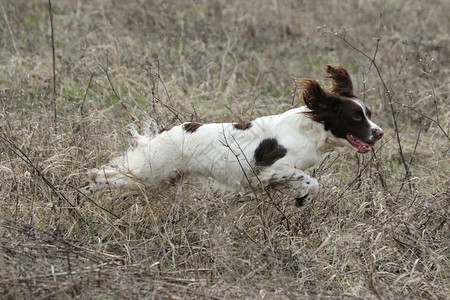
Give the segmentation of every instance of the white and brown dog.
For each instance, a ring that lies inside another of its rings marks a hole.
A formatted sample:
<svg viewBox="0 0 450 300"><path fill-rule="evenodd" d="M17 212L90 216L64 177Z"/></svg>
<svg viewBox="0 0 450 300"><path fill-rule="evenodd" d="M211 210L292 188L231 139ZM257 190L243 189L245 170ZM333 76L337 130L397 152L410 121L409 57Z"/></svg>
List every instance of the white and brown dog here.
<svg viewBox="0 0 450 300"><path fill-rule="evenodd" d="M315 197L319 189L318 182L303 171L322 161L328 152L337 147L348 147L366 154L383 135L383 130L370 120L371 112L354 93L351 79L345 68L327 66L325 70L333 82L332 90L326 92L317 81L310 79L300 79L296 81L302 93L305 106L290 110L282 114L262 117L247 123L218 123L206 124L191 122L165 129L157 134L148 133L144 135L134 134L137 146L131 148L121 157L117 158L114 162L95 171L95 178L91 184L85 188L83 194L87 196L105 187L114 188L136 188L141 184L150 187L173 181L181 176L194 176L198 178L214 179L225 190L239 190L255 184L270 185L285 182L291 196L296 199L298 205Z"/></svg>

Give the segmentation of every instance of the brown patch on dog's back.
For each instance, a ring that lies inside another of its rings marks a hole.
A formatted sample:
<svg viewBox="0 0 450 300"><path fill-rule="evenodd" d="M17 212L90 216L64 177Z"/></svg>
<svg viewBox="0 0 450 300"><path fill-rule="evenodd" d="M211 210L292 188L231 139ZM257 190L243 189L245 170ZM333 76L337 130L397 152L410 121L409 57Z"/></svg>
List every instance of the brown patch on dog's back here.
<svg viewBox="0 0 450 300"><path fill-rule="evenodd" d="M196 122L195 122L191 122L189 123L185 123L183 126L183 128L186 132L193 133L201 126L204 124Z"/></svg>
<svg viewBox="0 0 450 300"><path fill-rule="evenodd" d="M159 134L163 133L161 132L169 131L174 127L176 126L174 125L169 125L165 127L160 130L159 129Z"/></svg>
<svg viewBox="0 0 450 300"><path fill-rule="evenodd" d="M234 123L233 125L235 129L242 130L246 130L250 128L251 128L252 124L251 122L242 122L238 123Z"/></svg>
<svg viewBox="0 0 450 300"><path fill-rule="evenodd" d="M285 156L287 152L286 148L279 144L275 138L268 138L261 141L259 145L256 149L254 154L256 166L260 166L264 167L269 166Z"/></svg>

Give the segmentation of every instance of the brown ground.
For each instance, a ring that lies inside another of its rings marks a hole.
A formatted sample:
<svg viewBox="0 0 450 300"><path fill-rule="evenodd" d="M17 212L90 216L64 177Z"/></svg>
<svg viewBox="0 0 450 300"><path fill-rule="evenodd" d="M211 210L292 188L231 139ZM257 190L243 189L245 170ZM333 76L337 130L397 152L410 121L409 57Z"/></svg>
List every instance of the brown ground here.
<svg viewBox="0 0 450 300"><path fill-rule="evenodd" d="M48 1L35 0L1 1L0 21L0 295L5 299L141 299L245 299L449 299L450 266L449 70L450 60L448 1L336 1L181 1L52 1L56 62L56 86L53 82L51 35ZM138 126L150 115L161 128L184 121L247 121L262 115L279 113L301 103L292 86L294 77L313 77L328 85L321 74L324 64L345 65L353 76L355 88L373 112L373 119L384 128L386 135L374 152L365 155L336 151L310 174L314 174L322 186L318 199L297 209L282 190L259 193L255 199L231 194L219 195L201 186L187 183L159 190L99 192L81 206L76 206L77 189L87 182L87 170L105 163L127 147L127 124Z"/></svg>

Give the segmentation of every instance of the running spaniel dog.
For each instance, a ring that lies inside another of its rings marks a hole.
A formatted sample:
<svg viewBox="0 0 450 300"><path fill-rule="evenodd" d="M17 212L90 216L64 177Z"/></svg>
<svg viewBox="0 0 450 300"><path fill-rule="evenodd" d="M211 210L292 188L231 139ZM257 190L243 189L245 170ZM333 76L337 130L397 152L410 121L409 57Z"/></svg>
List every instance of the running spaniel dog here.
<svg viewBox="0 0 450 300"><path fill-rule="evenodd" d="M262 117L247 123L216 123L208 124L189 122L163 130L158 134L147 133L143 135L133 132L136 146L129 149L123 156L118 158L112 163L94 171L95 180L83 190L85 197L103 188L136 188L141 184L150 187L173 181L188 175L198 178L213 179L225 190L238 190L254 185L269 185L283 183L287 186L291 196L296 199L297 205L314 198L319 190L318 182L303 171L323 160L327 153L337 147L349 147L361 153L367 153L383 135L383 131L371 119L371 112L354 93L351 79L345 68L326 66L325 71L332 80L332 90L324 90L315 79L299 79L296 83L302 93L305 106L293 109L281 114Z"/></svg>

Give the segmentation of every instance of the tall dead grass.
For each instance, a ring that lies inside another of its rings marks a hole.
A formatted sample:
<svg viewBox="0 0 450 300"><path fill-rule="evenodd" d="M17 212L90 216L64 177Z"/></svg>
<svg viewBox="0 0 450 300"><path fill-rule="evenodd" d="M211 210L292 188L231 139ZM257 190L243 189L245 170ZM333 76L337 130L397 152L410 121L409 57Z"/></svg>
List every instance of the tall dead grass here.
<svg viewBox="0 0 450 300"><path fill-rule="evenodd" d="M52 2L56 65L56 123L54 127L52 58L48 1L0 1L3 25L0 29L0 105L0 174L0 294L7 299L36 298L197 298L426 299L445 299L449 297L449 118L449 27L447 1L391 1L128 1ZM374 119L387 133L373 153L364 156L337 150L311 172L318 178L322 188L317 200L297 210L282 189L260 194L255 199L233 194L219 196L207 188L188 183L160 190L100 192L82 206L76 206L77 188L86 184L86 170L104 163L127 148L127 125L152 117L161 127L182 121L216 122L249 120L262 115L279 113L302 103L291 86L293 77L322 78L323 64L345 64L353 76L355 87L373 112Z"/></svg>

